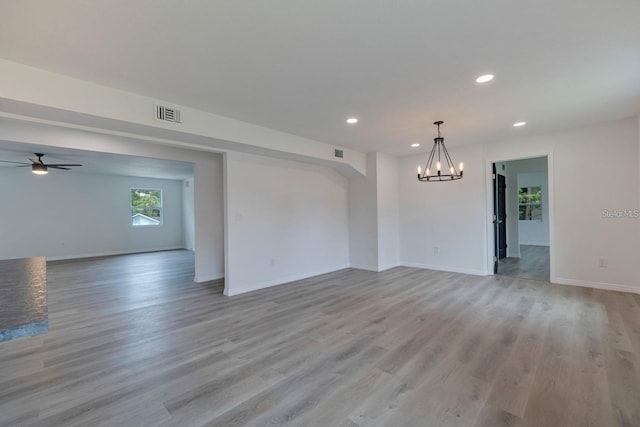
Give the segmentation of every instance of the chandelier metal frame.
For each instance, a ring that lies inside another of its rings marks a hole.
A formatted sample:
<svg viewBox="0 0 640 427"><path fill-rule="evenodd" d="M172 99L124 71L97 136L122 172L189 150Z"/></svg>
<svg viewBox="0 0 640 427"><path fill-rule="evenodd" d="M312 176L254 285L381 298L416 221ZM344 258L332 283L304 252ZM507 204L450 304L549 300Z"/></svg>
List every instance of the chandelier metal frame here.
<svg viewBox="0 0 640 427"><path fill-rule="evenodd" d="M434 140L434 144L431 151L426 164L424 170L419 165L417 171L417 177L419 181L426 182L434 182L460 180L463 176L463 163L460 162L459 169L456 169L445 145L444 138L441 136L440 127L445 121L437 121L433 124L437 126L437 136ZM442 166L443 158L446 162L446 166L448 173L443 173ZM433 166L434 161L436 162L435 170Z"/></svg>

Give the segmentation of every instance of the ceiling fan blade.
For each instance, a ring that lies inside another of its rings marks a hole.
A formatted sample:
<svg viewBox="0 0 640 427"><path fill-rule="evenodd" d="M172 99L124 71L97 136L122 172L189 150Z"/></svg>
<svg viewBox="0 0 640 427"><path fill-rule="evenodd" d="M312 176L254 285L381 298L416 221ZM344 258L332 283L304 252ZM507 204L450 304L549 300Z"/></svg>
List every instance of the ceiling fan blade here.
<svg viewBox="0 0 640 427"><path fill-rule="evenodd" d="M27 158L34 164L43 164L41 160L35 160L31 158Z"/></svg>
<svg viewBox="0 0 640 427"><path fill-rule="evenodd" d="M71 170L71 169L66 167L62 167L58 165L45 165L49 168L65 170Z"/></svg>
<svg viewBox="0 0 640 427"><path fill-rule="evenodd" d="M69 167L76 167L83 166L80 164L46 164L46 166L51 167L56 167L60 166Z"/></svg>
<svg viewBox="0 0 640 427"><path fill-rule="evenodd" d="M16 166L17 167L32 167L32 164L24 164Z"/></svg>
<svg viewBox="0 0 640 427"><path fill-rule="evenodd" d="M19 162L9 161L0 160L0 162L7 163L18 164L26 166L30 166L31 164L23 162Z"/></svg>

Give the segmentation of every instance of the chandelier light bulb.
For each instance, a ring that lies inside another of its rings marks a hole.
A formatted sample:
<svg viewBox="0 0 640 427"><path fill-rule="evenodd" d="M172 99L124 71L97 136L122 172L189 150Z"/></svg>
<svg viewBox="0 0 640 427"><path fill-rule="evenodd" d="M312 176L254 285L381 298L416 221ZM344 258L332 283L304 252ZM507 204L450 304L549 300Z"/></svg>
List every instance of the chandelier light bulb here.
<svg viewBox="0 0 640 427"><path fill-rule="evenodd" d="M441 171L441 165L440 161L438 161L436 167L437 165L437 171Z"/></svg>
<svg viewBox="0 0 640 427"><path fill-rule="evenodd" d="M419 165L417 168L417 173L420 174L421 174L422 170L421 166Z"/></svg>
<svg viewBox="0 0 640 427"><path fill-rule="evenodd" d="M460 162L459 166L459 170L462 172L463 171L464 163L462 162Z"/></svg>

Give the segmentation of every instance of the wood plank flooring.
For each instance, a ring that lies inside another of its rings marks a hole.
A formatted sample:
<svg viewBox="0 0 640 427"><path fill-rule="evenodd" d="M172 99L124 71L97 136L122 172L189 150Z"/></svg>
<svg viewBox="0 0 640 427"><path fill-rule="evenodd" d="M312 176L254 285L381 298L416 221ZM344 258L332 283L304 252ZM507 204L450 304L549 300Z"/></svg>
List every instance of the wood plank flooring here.
<svg viewBox="0 0 640 427"><path fill-rule="evenodd" d="M520 258L504 258L499 261L499 274L507 276L536 280L550 281L550 255L548 246L520 245Z"/></svg>
<svg viewBox="0 0 640 427"><path fill-rule="evenodd" d="M380 273L349 269L231 298L222 296L222 283L193 284L193 255L185 250L48 264L50 333L0 343L0 426L346 426L640 426L640 295L586 289L502 276L482 277L401 267Z"/></svg>

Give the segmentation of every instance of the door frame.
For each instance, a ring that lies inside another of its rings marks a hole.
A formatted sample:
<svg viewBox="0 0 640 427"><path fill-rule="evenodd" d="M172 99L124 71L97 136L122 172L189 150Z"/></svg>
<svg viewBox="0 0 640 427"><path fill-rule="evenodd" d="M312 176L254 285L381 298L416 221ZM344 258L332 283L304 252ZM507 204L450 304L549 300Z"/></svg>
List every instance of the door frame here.
<svg viewBox="0 0 640 427"><path fill-rule="evenodd" d="M493 231L494 224L493 223L494 207L493 202L493 164L499 162L503 162L541 157L547 157L547 176L549 212L549 232L550 266L550 282L557 283L556 271L555 232L555 211L554 160L552 151L543 151L519 156L497 155L485 159L485 221L486 250L485 271L490 275L494 275L494 257L495 239Z"/></svg>

